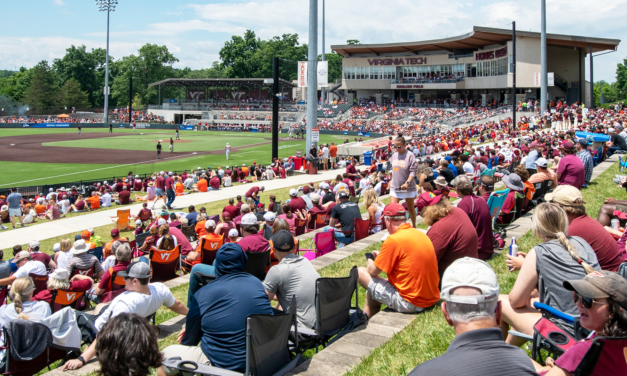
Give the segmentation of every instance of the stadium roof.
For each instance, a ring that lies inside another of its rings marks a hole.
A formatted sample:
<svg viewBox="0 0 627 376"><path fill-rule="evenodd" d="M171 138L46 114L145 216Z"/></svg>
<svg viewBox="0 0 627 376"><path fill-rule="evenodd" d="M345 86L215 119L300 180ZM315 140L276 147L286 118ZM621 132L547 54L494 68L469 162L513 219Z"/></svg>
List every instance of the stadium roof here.
<svg viewBox="0 0 627 376"><path fill-rule="evenodd" d="M483 46L497 44L504 45L512 39L512 31L508 29L502 29L474 26L472 31L464 35L441 39L411 42L379 44L341 45L331 45L332 50L344 56L350 56L356 54L373 54L377 55L389 53L409 53L417 54L424 51L439 51L443 50L451 52L455 50L481 49ZM594 52L615 50L621 40L556 34L547 34L547 45L563 47L581 47L587 54L591 44ZM517 36L537 38L541 37L541 33L516 30Z"/></svg>
<svg viewBox="0 0 627 376"><path fill-rule="evenodd" d="M214 87L218 86L229 87L235 87L256 89L261 88L271 88L273 84L268 84L264 83L265 78L171 78L152 83L148 85L150 87L162 85L163 86L188 87ZM284 87L289 86L295 87L296 85L291 82L281 79L279 79L279 85Z"/></svg>

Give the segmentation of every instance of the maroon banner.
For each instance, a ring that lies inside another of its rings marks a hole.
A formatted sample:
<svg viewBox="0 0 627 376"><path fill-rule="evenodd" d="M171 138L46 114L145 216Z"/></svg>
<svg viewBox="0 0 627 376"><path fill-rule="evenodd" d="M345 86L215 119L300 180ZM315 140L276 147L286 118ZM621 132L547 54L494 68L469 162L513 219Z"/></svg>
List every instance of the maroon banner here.
<svg viewBox="0 0 627 376"><path fill-rule="evenodd" d="M427 57L417 57L413 58L398 58L376 59L368 59L369 64L370 66L377 65L391 66L392 65L396 66L409 65L422 65L427 64Z"/></svg>

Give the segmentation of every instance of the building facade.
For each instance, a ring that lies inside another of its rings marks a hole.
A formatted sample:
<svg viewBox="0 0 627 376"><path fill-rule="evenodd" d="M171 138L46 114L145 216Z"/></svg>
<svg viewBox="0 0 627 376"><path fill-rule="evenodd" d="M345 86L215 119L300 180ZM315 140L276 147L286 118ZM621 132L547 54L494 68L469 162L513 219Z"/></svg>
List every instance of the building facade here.
<svg viewBox="0 0 627 376"><path fill-rule="evenodd" d="M511 104L512 98L514 53L511 30L478 27L474 27L472 32L458 37L416 42L362 45L333 45L332 49L343 56L343 81L340 90L345 90L349 99L371 99L379 103L388 103L391 99L417 102L432 101L482 100L483 103L496 101ZM565 99L570 103L590 103L589 87L586 82L590 53L616 50L620 40L551 34L547 34L547 52L548 72L553 74L553 85L548 88L548 99ZM541 50L540 33L517 31L516 44L516 101L540 99Z"/></svg>

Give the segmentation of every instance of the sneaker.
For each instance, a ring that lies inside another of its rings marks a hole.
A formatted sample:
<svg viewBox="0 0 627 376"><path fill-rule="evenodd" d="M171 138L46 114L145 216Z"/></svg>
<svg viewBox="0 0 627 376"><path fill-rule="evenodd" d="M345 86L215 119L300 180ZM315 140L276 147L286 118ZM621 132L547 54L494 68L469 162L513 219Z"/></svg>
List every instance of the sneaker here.
<svg viewBox="0 0 627 376"><path fill-rule="evenodd" d="M0 230L7 230L8 228L4 226L0 226Z"/></svg>
<svg viewBox="0 0 627 376"><path fill-rule="evenodd" d="M620 184L621 180L617 179L612 179L612 181L616 184Z"/></svg>
<svg viewBox="0 0 627 376"><path fill-rule="evenodd" d="M20 223L21 227L25 227L25 226L22 222L21 225Z"/></svg>
<svg viewBox="0 0 627 376"><path fill-rule="evenodd" d="M616 178L620 180L626 179L625 178L625 176L623 175L617 175L619 174L615 175Z"/></svg>

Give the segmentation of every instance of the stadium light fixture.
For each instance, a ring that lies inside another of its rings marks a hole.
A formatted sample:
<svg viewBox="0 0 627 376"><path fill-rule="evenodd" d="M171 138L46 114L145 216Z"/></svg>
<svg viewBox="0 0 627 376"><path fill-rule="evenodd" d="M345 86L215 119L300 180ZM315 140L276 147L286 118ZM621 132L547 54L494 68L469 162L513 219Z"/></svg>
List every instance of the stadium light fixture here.
<svg viewBox="0 0 627 376"><path fill-rule="evenodd" d="M95 3L98 7L100 12L107 12L107 31L106 54L106 65L105 82L105 86L103 90L104 98L104 123L109 123L108 112L108 101L110 93L109 84L109 24L110 12L114 12L118 2L117 0L96 0Z"/></svg>

